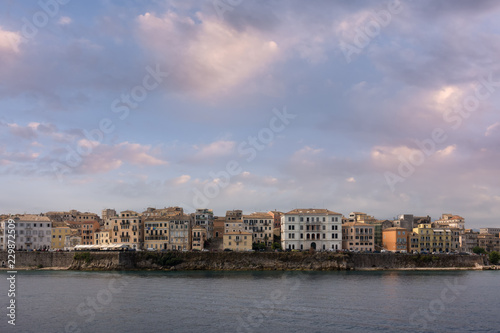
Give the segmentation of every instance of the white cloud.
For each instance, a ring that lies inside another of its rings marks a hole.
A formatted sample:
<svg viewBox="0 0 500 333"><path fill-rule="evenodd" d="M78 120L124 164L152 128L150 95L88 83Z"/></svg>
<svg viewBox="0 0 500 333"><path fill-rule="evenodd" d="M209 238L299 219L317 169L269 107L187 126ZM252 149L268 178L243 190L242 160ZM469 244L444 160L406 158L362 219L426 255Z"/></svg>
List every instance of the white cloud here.
<svg viewBox="0 0 500 333"><path fill-rule="evenodd" d="M494 134L494 133L499 131L500 129L500 122L496 122L488 127L484 135L486 136L490 136Z"/></svg>
<svg viewBox="0 0 500 333"><path fill-rule="evenodd" d="M62 16L62 18L61 16L58 22L58 24L63 25L68 25L72 23L72 19L70 17L66 16Z"/></svg>
<svg viewBox="0 0 500 333"><path fill-rule="evenodd" d="M207 145L195 146L194 147L197 152L194 154L193 159L198 160L210 159L216 157L227 156L234 152L236 144L237 143L233 141L223 140L218 140Z"/></svg>
<svg viewBox="0 0 500 333"><path fill-rule="evenodd" d="M5 30L4 31L0 25L0 52L5 51L15 53L19 53L19 47L21 43L22 39L21 35L18 33Z"/></svg>
<svg viewBox="0 0 500 333"><path fill-rule="evenodd" d="M174 179L174 184L179 185L187 183L191 178L191 176L187 175L182 175Z"/></svg>
<svg viewBox="0 0 500 333"><path fill-rule="evenodd" d="M138 17L139 37L144 46L167 63L167 67L174 70L172 77L175 81L175 86L169 87L194 92L198 95L207 97L215 94L226 93L247 80L262 72L277 59L279 52L279 45L274 41L265 37L255 29L250 28L240 31L235 29L214 17L207 17L202 14L198 13L196 19L201 22L196 22L188 17L183 17L170 11L161 16L147 13Z"/></svg>

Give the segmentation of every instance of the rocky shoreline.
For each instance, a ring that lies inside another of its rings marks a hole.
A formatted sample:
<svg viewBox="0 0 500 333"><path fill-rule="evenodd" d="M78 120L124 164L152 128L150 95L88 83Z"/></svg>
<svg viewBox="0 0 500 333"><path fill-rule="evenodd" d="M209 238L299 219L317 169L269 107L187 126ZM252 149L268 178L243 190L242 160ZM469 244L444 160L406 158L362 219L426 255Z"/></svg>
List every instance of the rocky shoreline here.
<svg viewBox="0 0 500 333"><path fill-rule="evenodd" d="M305 252L257 252L251 253L229 252L83 252L17 252L15 270L31 269L52 270L177 270L181 271L196 270L229 271L270 270L338 271L359 270L469 270L498 269L497 266L489 266L486 257L482 256L452 255L419 255L384 253L380 254L345 253L317 252L313 253ZM7 252L0 252L0 262L7 261Z"/></svg>

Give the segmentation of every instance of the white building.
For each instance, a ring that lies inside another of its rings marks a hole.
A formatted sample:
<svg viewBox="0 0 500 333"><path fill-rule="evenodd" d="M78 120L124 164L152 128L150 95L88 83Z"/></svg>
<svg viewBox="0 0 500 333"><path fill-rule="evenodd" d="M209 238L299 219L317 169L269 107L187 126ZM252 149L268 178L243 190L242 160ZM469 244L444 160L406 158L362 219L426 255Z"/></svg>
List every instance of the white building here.
<svg viewBox="0 0 500 333"><path fill-rule="evenodd" d="M27 214L13 217L10 218L15 221L15 242L17 250L50 250L52 234L52 223L49 218L45 216ZM6 250L8 243L8 224L9 218L0 222L0 250Z"/></svg>
<svg viewBox="0 0 500 333"><path fill-rule="evenodd" d="M309 250L309 249L334 251L342 249L342 214L324 209L296 209L284 214L283 213L281 225L281 240L283 249L296 250Z"/></svg>

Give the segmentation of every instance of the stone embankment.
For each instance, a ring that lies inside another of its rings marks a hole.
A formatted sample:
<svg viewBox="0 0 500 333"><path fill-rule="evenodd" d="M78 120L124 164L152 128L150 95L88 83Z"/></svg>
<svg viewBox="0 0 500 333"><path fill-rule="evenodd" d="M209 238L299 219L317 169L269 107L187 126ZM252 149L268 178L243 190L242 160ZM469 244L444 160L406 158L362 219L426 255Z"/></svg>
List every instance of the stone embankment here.
<svg viewBox="0 0 500 333"><path fill-rule="evenodd" d="M257 252L249 253L227 252L61 252L27 252L17 251L15 269L59 269L82 270L318 270L383 270L402 269L406 270L431 269L485 269L488 264L485 256L455 255L417 255L385 253L381 254L363 254L318 252L314 253L304 252ZM7 252L0 252L0 263L7 263Z"/></svg>

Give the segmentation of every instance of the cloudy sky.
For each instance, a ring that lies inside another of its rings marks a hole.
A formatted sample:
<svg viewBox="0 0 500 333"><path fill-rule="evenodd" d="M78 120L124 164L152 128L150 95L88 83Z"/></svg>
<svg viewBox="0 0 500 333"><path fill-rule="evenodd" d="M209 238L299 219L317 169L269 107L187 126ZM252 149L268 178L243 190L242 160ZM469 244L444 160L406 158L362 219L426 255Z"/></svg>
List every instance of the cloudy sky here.
<svg viewBox="0 0 500 333"><path fill-rule="evenodd" d="M500 1L329 1L173 0L137 1L100 0L86 1L52 0L32 1L2 0L0 10L0 214L74 209L99 212L104 208L143 210L147 207L182 206L189 212L201 207L212 208L219 216L229 209L241 209L246 212L313 207L341 212L362 211L384 220L406 212L436 218L447 212L465 216L468 227L500 226L500 64Z"/></svg>

